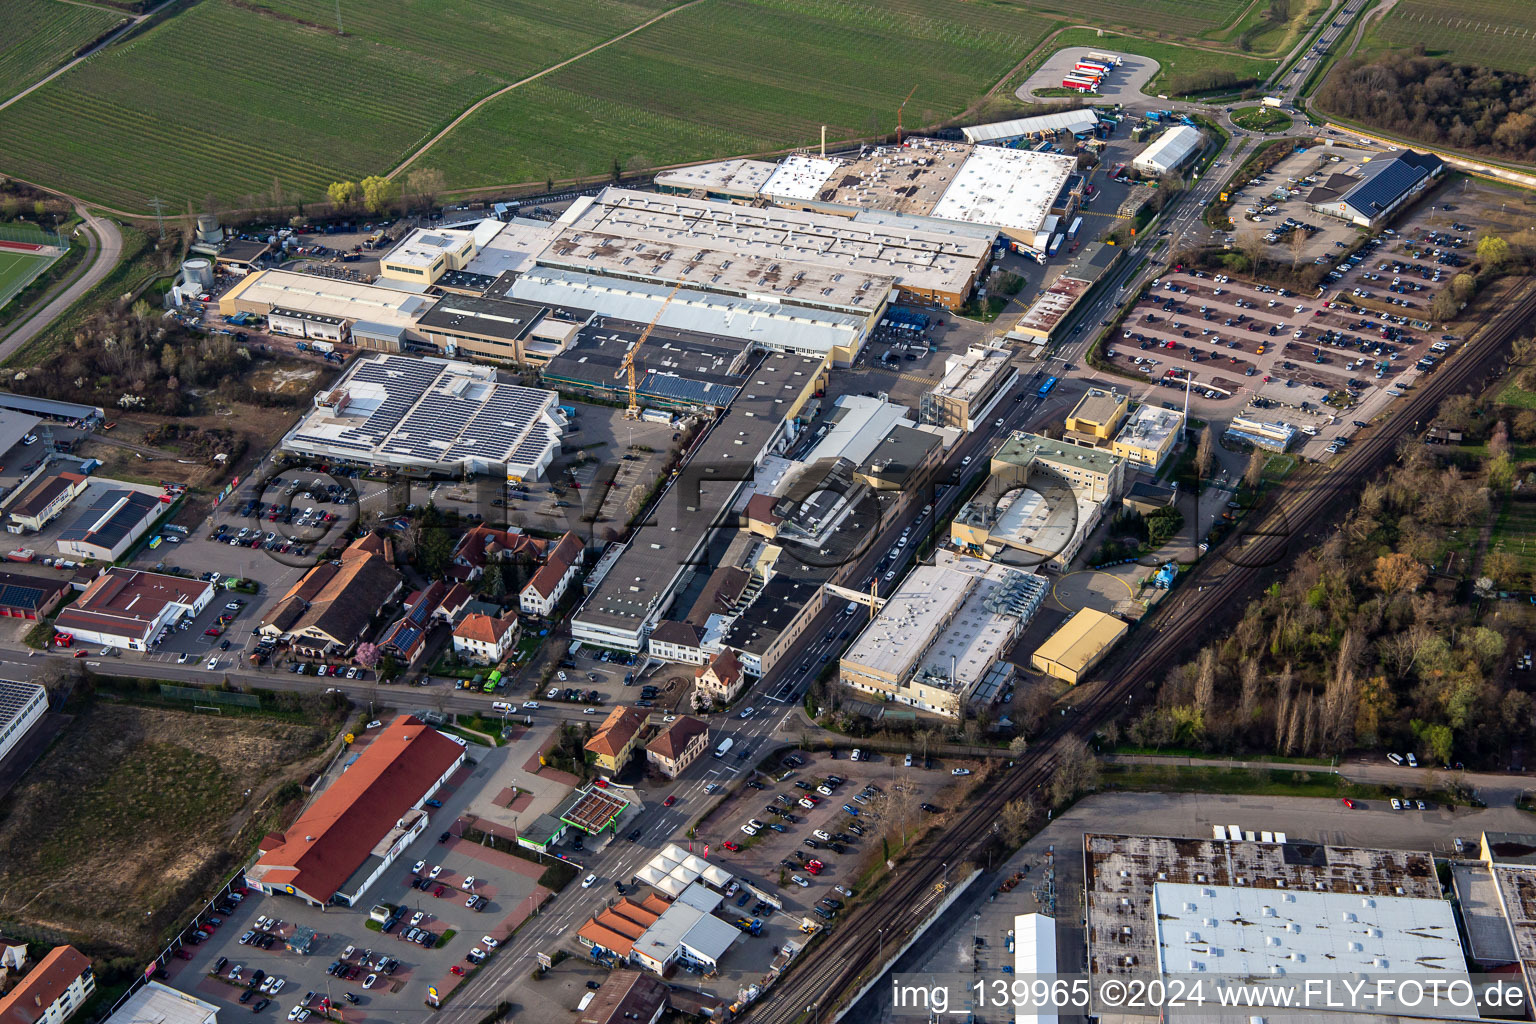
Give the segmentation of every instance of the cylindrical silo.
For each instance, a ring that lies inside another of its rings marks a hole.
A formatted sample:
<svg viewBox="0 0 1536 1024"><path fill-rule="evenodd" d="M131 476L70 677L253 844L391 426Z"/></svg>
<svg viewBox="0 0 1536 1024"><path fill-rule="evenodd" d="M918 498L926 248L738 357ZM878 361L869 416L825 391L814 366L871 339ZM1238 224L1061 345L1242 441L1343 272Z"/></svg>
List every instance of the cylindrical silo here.
<svg viewBox="0 0 1536 1024"><path fill-rule="evenodd" d="M183 280L190 283L194 282L206 289L212 286L214 281L214 276L211 262L207 259L195 258L184 261L181 268Z"/></svg>

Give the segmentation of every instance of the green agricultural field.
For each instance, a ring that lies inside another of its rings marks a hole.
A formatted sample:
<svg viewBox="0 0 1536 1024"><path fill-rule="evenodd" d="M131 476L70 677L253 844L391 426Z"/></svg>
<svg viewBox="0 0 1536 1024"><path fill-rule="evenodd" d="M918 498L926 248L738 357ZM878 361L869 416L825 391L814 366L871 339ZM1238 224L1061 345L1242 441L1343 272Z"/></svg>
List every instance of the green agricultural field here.
<svg viewBox="0 0 1536 1024"><path fill-rule="evenodd" d="M125 15L104 9L58 0L4 0L4 31L0 33L0 101L9 98L53 71L70 59L76 49L86 45L125 19Z"/></svg>
<svg viewBox="0 0 1536 1024"><path fill-rule="evenodd" d="M1044 12L1068 19L1073 23L1110 26L1191 37L1226 26L1234 21L1250 7L1252 0L1077 0L1035 0L1032 6Z"/></svg>
<svg viewBox="0 0 1536 1024"><path fill-rule="evenodd" d="M156 195L176 211L211 194L241 206L266 204L276 178L286 198L316 198L334 179L384 173L471 104L512 81L511 76L554 63L646 19L660 6L650 0L583 0L564 3L565 24L554 13L561 0L521 4L500 20L481 10L486 3L437 1L342 6L348 34L344 38L303 23L316 7L334 16L335 4L274 0L277 14L223 0L205 0L136 39L91 60L8 109L0 120L0 172L35 180L114 208L143 212ZM412 42L392 45L383 38L391 31ZM230 55L210 63L209 54Z"/></svg>
<svg viewBox="0 0 1536 1024"><path fill-rule="evenodd" d="M931 123L959 114L1045 36L1050 24L1008 4L955 3L951 0L896 0L860 3L847 0L708 0L556 73L492 101L443 139L422 162L443 169L452 186L469 187L607 173L614 166L649 166L813 144L825 124L830 140L892 132L899 103L916 86L903 118L908 125Z"/></svg>
<svg viewBox="0 0 1536 1024"><path fill-rule="evenodd" d="M1389 13L1369 32L1369 49L1406 48L1422 44L1428 54L1468 63L1523 73L1536 66L1536 5L1527 0L1461 0L1452 6L1437 0L1399 0Z"/></svg>
<svg viewBox="0 0 1536 1024"><path fill-rule="evenodd" d="M1255 58L1231 52L1219 51L1111 33L1099 34L1096 30L1070 29L1059 34L1047 49L1053 54L1057 49L1088 46L1101 51L1130 53L1151 58L1159 62L1160 71L1148 84L1146 91L1154 95L1163 90L1170 79L1214 71L1229 71L1241 79L1265 80L1277 67L1278 61ZM1010 89L1023 83L1050 53L1032 66L1024 69L1009 83Z"/></svg>

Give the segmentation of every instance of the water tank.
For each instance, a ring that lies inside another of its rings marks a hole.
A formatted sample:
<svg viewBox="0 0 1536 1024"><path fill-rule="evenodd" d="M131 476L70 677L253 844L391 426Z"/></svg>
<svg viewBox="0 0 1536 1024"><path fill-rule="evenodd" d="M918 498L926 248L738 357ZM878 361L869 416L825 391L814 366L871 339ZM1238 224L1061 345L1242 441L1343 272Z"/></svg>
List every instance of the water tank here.
<svg viewBox="0 0 1536 1024"><path fill-rule="evenodd" d="M184 281L201 285L204 289L212 287L214 279L212 263L207 259L195 258L184 261L181 268Z"/></svg>
<svg viewBox="0 0 1536 1024"><path fill-rule="evenodd" d="M223 240L223 233L220 227L217 216L213 214L203 214L197 218L197 235L200 242L215 243Z"/></svg>

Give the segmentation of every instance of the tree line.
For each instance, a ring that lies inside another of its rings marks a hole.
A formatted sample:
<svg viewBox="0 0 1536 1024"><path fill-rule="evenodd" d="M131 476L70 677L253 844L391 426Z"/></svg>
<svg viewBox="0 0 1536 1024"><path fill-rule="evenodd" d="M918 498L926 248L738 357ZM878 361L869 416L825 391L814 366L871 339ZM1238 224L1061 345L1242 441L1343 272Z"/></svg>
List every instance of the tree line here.
<svg viewBox="0 0 1536 1024"><path fill-rule="evenodd" d="M1509 669L1533 614L1525 604L1497 603L1498 614L1484 614L1500 588L1530 586L1515 557L1488 543L1485 527L1506 501L1519 500L1519 463L1512 455L1506 411L1482 408L1469 396L1457 396L1443 406L1440 421L1486 439L1473 457L1411 441L1402 444L1399 462L1363 488L1357 505L1324 544L1298 555L1290 571L1245 607L1237 625L1169 675L1154 706L1108 738L1150 747L1188 747L1214 752L1261 750L1292 756L1332 756L1359 748L1414 751L1427 763L1501 765L1508 752L1529 742L1536 727L1536 702ZM1536 415L1519 414L1513 422L1516 437L1536 437Z"/></svg>
<svg viewBox="0 0 1536 1024"><path fill-rule="evenodd" d="M1443 145L1466 151L1522 161L1536 160L1536 82L1528 75L1451 62L1422 55L1421 46L1418 53L1387 53L1371 60L1345 58L1324 81L1314 98L1319 105L1335 114L1433 145Z"/></svg>

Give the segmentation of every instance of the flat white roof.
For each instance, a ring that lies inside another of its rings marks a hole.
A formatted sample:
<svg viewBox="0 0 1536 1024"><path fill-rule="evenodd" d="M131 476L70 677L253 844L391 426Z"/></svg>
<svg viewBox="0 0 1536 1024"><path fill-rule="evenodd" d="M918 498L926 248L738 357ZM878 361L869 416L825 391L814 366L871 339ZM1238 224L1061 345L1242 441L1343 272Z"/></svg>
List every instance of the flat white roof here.
<svg viewBox="0 0 1536 1024"><path fill-rule="evenodd" d="M521 218L516 218L500 227L498 231L483 243L478 253L462 268L467 272L496 277L508 272L519 272L532 265L536 256L549 242L558 230L553 223Z"/></svg>
<svg viewBox="0 0 1536 1024"><path fill-rule="evenodd" d="M828 179L843 162L837 159L795 154L783 159L761 189L762 194L776 198L803 200L814 200Z"/></svg>
<svg viewBox="0 0 1536 1024"><path fill-rule="evenodd" d="M964 162L955 178L931 213L935 217L965 222L1028 230L1038 230L1056 197L1077 165L1073 156L987 146L975 148Z"/></svg>
<svg viewBox="0 0 1536 1024"><path fill-rule="evenodd" d="M1468 981L1466 961L1450 905L1447 900L1315 891L1159 882L1153 886L1153 914L1157 930L1159 970L1168 974L1207 973L1259 978L1291 974L1434 975L1447 981Z"/></svg>
<svg viewBox="0 0 1536 1024"><path fill-rule="evenodd" d="M394 327L413 328L417 320L433 303L435 299L394 288L279 270L264 270L248 276L220 300L221 308L227 303L249 303L345 319L350 322L363 321Z"/></svg>
<svg viewBox="0 0 1536 1024"><path fill-rule="evenodd" d="M1139 167L1149 167L1160 170L1177 166L1203 144L1203 137L1198 129L1184 124L1167 130L1133 160L1133 165Z"/></svg>
<svg viewBox="0 0 1536 1024"><path fill-rule="evenodd" d="M843 217L774 208L763 209L687 197L609 188L575 220L562 228L539 257L539 264L570 270L673 283L681 281L697 288L814 307L863 310L877 308L895 280L915 289L964 293L990 251L985 240L944 233L857 223Z"/></svg>
<svg viewBox="0 0 1536 1024"><path fill-rule="evenodd" d="M1016 977L1027 977L1035 975L1053 975L1057 973L1056 921L1042 914L1015 915L1014 938L1014 968ZM1059 1016L1054 1013L1031 1013L1022 1009L1015 1015L1015 1024L1055 1024Z"/></svg>
<svg viewBox="0 0 1536 1024"><path fill-rule="evenodd" d="M1117 443L1132 444L1153 448L1160 447L1170 434L1182 427L1183 416L1180 412L1144 403L1133 412L1115 439Z"/></svg>
<svg viewBox="0 0 1536 1024"><path fill-rule="evenodd" d="M962 691L980 681L1014 635L1008 620L1017 617L989 607L1016 578L1034 575L1013 568L940 550L935 565L920 565L908 574L842 659L847 663L894 676L900 685L919 675L926 684Z"/></svg>
<svg viewBox="0 0 1536 1024"><path fill-rule="evenodd" d="M932 390L934 394L950 397L960 401L970 401L983 391L999 373L1006 373L1010 362L1010 352L973 345L965 353L951 355L946 360L946 371L942 379Z"/></svg>
<svg viewBox="0 0 1536 1024"><path fill-rule="evenodd" d="M914 425L907 407L886 402L878 398L860 395L842 395L833 403L841 413L823 438L803 459L803 463L812 464L821 459L844 458L861 465L896 425Z"/></svg>
<svg viewBox="0 0 1536 1024"><path fill-rule="evenodd" d="M1080 526L1093 521L1090 501L1083 507L1070 488L1042 475L1034 485L1017 488L1005 494L998 500L995 511L996 520L988 532L993 538L1012 542L1022 547L1053 556L1066 550Z"/></svg>
<svg viewBox="0 0 1536 1024"><path fill-rule="evenodd" d="M974 143L985 143L1048 132L1069 131L1076 134L1092 130L1098 123L1098 117L1092 109L1085 108L962 128L962 132L968 141Z"/></svg>
<svg viewBox="0 0 1536 1024"><path fill-rule="evenodd" d="M218 1007L197 997L152 980L132 995L108 1020L107 1024L210 1024L217 1020Z"/></svg>
<svg viewBox="0 0 1536 1024"><path fill-rule="evenodd" d="M778 169L773 162L744 159L730 159L659 172L654 179L660 187L693 188L750 194L758 193Z"/></svg>
<svg viewBox="0 0 1536 1024"><path fill-rule="evenodd" d="M446 252L456 252L467 244L474 244L475 232L471 230L428 228L423 227L412 230L380 262L416 267L428 267Z"/></svg>

